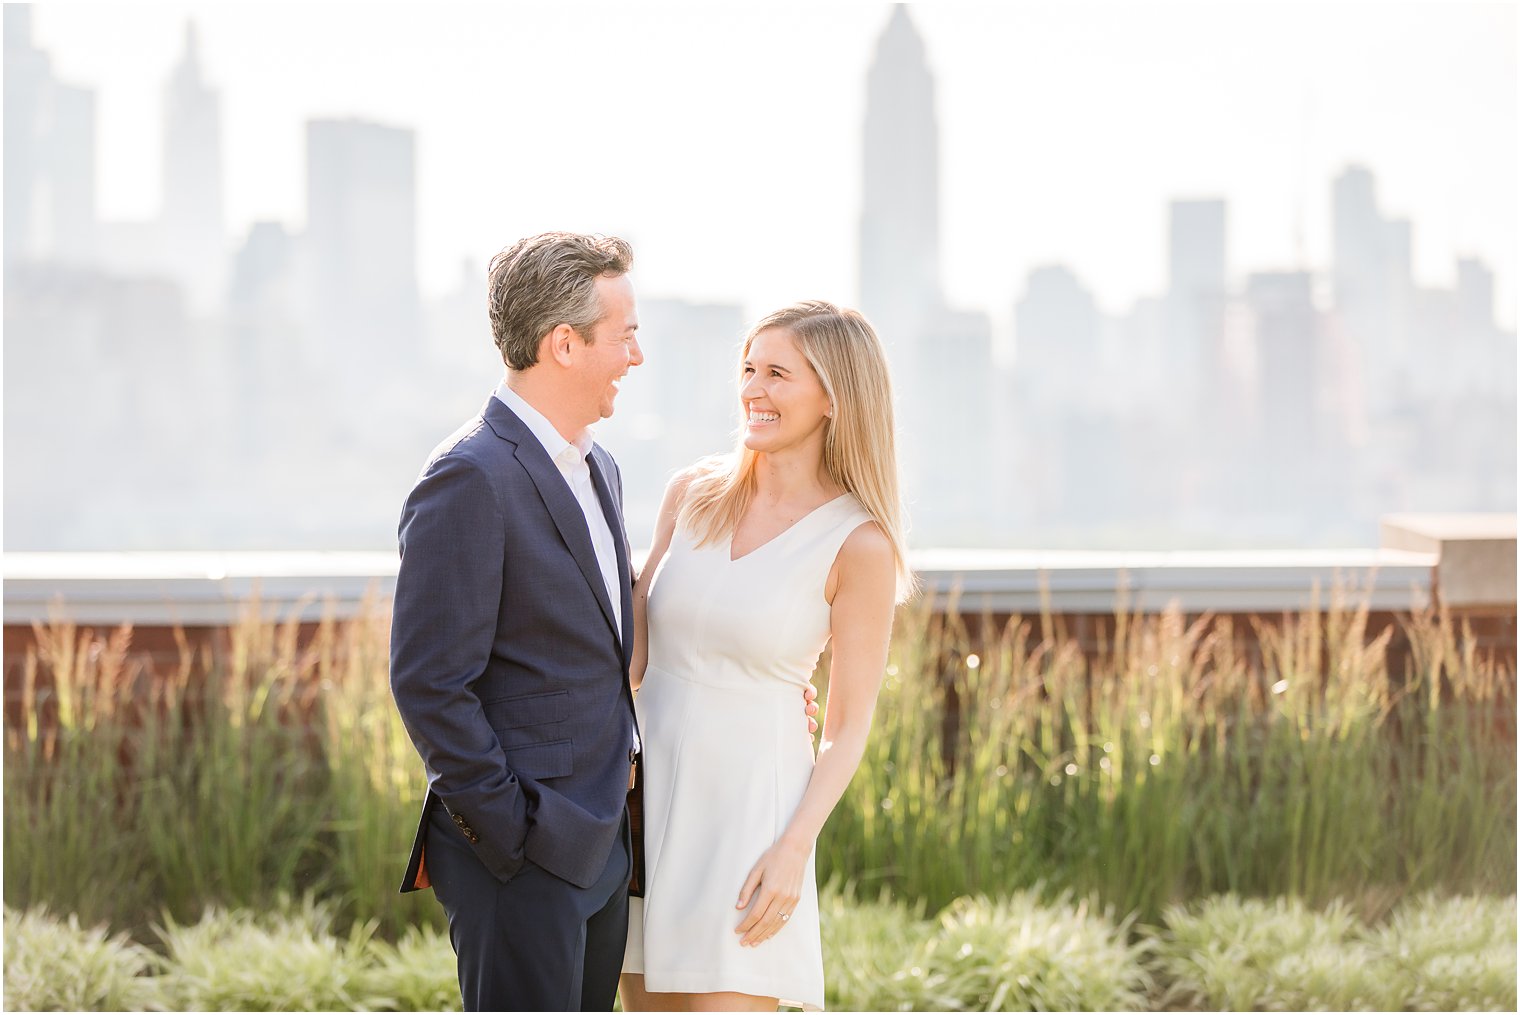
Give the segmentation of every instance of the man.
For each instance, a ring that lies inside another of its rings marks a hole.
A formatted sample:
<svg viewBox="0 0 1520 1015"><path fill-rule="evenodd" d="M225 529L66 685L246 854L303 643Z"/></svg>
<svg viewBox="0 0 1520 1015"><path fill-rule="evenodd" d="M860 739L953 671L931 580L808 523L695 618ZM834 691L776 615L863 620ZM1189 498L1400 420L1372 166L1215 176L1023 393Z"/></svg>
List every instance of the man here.
<svg viewBox="0 0 1520 1015"><path fill-rule="evenodd" d="M491 325L508 371L482 412L435 449L403 508L391 649L391 682L397 706L427 769L429 786L402 892L432 886L448 916L464 1005L469 1010L611 1010L624 951L631 852L624 806L639 745L627 672L633 642L630 566L617 465L587 434L588 425L612 414L619 380L642 361L628 245L621 239L550 233L524 239L493 258L489 271Z"/></svg>

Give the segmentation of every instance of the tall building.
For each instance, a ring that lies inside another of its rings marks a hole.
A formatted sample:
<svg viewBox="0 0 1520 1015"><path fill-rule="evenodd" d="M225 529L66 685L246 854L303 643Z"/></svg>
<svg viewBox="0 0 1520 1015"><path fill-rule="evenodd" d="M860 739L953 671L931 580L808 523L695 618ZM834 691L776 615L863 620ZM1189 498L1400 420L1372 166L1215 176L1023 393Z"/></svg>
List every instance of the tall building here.
<svg viewBox="0 0 1520 1015"><path fill-rule="evenodd" d="M1324 371L1318 319L1312 300L1312 279L1308 272L1264 272L1250 275L1245 292L1254 322L1258 365L1261 461L1267 471L1265 489L1290 487L1291 496L1281 496L1284 503L1293 502L1313 463L1324 455L1328 434L1322 423L1320 385Z"/></svg>
<svg viewBox="0 0 1520 1015"><path fill-rule="evenodd" d="M1171 293L1189 296L1197 294L1212 295L1224 292L1227 284L1226 228L1227 206L1222 199L1172 200L1169 207L1168 288Z"/></svg>
<svg viewBox="0 0 1520 1015"><path fill-rule="evenodd" d="M185 49L165 91L165 117L160 235L163 266L184 287L190 308L201 315L220 310L224 302L229 256L223 197L221 126L219 95L205 83L201 68L197 33L193 23L186 26Z"/></svg>
<svg viewBox="0 0 1520 1015"><path fill-rule="evenodd" d="M868 74L863 143L862 209L860 224L860 307L877 326L890 346L899 346L940 306L938 129L935 111L934 86L923 43L911 21L906 4L896 4L880 39Z"/></svg>
<svg viewBox="0 0 1520 1015"><path fill-rule="evenodd" d="M1039 267L1028 273L1023 294L1014 306L1016 353L1015 374L1019 406L1031 412L1067 411L1080 406L1094 389L1089 381L1098 359L1098 344L1101 320L1092 292L1063 264Z"/></svg>
<svg viewBox="0 0 1520 1015"><path fill-rule="evenodd" d="M93 265L98 253L98 224L95 196L95 102L93 90L63 84L54 77L48 56L32 44L30 5L6 3L4 11L4 254L7 267L23 260L48 261L78 268Z"/></svg>
<svg viewBox="0 0 1520 1015"><path fill-rule="evenodd" d="M1163 374L1174 388L1177 406L1187 412L1212 411L1217 407L1202 404L1208 391L1218 390L1221 373L1227 284L1226 235L1226 204L1222 199L1174 200L1169 205L1168 259L1169 270L1166 300L1167 332L1163 348Z"/></svg>
<svg viewBox="0 0 1520 1015"><path fill-rule="evenodd" d="M1494 330L1494 276L1492 270L1481 260L1474 258L1458 258L1456 263L1457 269L1457 298L1461 328L1465 333L1473 335L1485 335Z"/></svg>
<svg viewBox="0 0 1520 1015"><path fill-rule="evenodd" d="M416 273L416 189L414 133L410 130L349 119L307 122L307 225L304 242L305 296L314 340L333 363L365 361L379 354L408 361L421 353L421 330Z"/></svg>
<svg viewBox="0 0 1520 1015"><path fill-rule="evenodd" d="M1385 414L1408 396L1411 351L1407 337L1412 294L1410 225L1406 220L1389 221L1379 209L1373 174L1362 166L1349 166L1332 184L1332 282L1336 315L1356 355L1356 371L1368 411L1375 415Z"/></svg>
<svg viewBox="0 0 1520 1015"><path fill-rule="evenodd" d="M897 4L880 38L868 75L862 154L862 201L859 260L861 307L883 340L895 378L904 487L917 532L922 539L946 544L986 541L1004 511L1005 455L994 406L998 386L991 354L991 326L985 314L954 311L945 305L939 279L939 144L934 85L923 43L903 4ZM975 496L953 492L975 482Z"/></svg>

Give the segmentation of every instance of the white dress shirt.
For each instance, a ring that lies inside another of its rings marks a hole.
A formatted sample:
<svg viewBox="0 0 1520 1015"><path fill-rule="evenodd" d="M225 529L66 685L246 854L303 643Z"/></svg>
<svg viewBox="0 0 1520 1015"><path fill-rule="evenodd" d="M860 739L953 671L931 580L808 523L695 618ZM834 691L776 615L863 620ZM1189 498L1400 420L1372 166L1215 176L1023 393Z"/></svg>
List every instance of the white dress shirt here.
<svg viewBox="0 0 1520 1015"><path fill-rule="evenodd" d="M588 460L594 441L590 429L584 430L573 443L566 440L548 420L502 380L495 392L495 397L513 411L536 437L558 469L581 508L611 604L619 640L621 640L621 595L614 538L593 485Z"/></svg>

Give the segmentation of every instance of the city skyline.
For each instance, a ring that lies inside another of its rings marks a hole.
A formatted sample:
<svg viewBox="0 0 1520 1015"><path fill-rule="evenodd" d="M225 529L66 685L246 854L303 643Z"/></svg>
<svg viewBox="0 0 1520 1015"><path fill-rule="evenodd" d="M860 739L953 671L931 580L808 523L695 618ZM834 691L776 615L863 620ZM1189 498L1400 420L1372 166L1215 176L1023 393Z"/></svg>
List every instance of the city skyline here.
<svg viewBox="0 0 1520 1015"><path fill-rule="evenodd" d="M186 19L198 25L203 74L224 99L229 245L238 245L259 219L304 227L301 135L306 119L357 117L416 131L418 152L418 275L424 298L451 292L466 258L478 266L513 236L553 225L625 234L637 244L642 292L743 305L750 316L807 293L856 302L855 221L863 197L852 169L864 111L864 81L886 7L852 6L760 16L758 7L645 15L599 7L575 35L595 65L617 68L615 37L632 40L621 89L630 97L595 125L609 150L571 159L561 186L545 167L570 131L575 100L595 93L595 74L554 81L561 96L520 103L508 87L495 105L478 94L506 71L469 34L499 40L501 64L528 79L573 19L531 8L441 13L404 26L380 17L357 34L394 61L408 50L397 33L409 26L421 54L457 45L459 58L429 67L427 83L358 45L345 58L348 75L329 74L330 60L301 61L348 20L322 7L305 14L278 82L256 56L270 28L234 8L170 5L148 9L37 8L34 34L65 82L98 89L101 218L144 218L154 213L156 144L140 143L162 126L161 91L179 60ZM1477 256L1494 269L1498 321L1514 326L1514 10L1480 5L1404 6L1331 5L1315 14L1240 3L1216 9L1105 9L1105 27L1085 30L1058 8L1022 3L1006 9L915 6L912 12L940 91L942 284L951 302L989 313L999 355L1007 357L1011 309L1030 270L1065 264L1088 284L1104 312L1117 313L1166 286L1166 203L1180 197L1223 198L1232 207L1229 264L1263 270L1329 269L1328 180L1351 162L1374 169L1388 209L1416 222L1411 260L1421 285L1453 285L1457 257ZM1065 64L1031 57L1026 73L1046 75L1024 94L975 57L996 42L1009 65L1038 38L1070 52ZM1293 39L1303 65L1264 88L1249 37ZM1440 63L1415 102L1397 103L1407 75L1392 75L1394 56L1415 65L1422 50ZM807 74L764 74L768 45L799 60ZM734 248L728 277L691 252L705 243ZM461 92L474 81L475 138L456 123ZM479 109L504 111L502 138L479 131ZM781 154L805 138L807 173L798 173ZM1111 128L1109 159L1084 157L1105 125ZM734 226L715 231L704 204L719 200ZM598 186L587 163L605 164L613 180ZM512 140L540 146L538 159L512 152ZM532 200L489 202L518 185ZM1111 86L1081 80L1101 62ZM1126 49L1110 37L1124 29L1142 34ZM462 194L460 210L450 213L439 192ZM1430 143L1454 135L1465 140L1460 152ZM694 74L714 87L681 89ZM1439 153L1409 157L1421 142ZM493 164L512 180L491 183Z"/></svg>
<svg viewBox="0 0 1520 1015"><path fill-rule="evenodd" d="M1452 251L1450 284L1422 281L1415 268L1423 221L1389 198L1377 166L1341 163L1313 188L1327 202L1328 260L1295 266L1242 260L1236 239L1250 213L1229 197L1167 193L1145 238L1161 250L1162 278L1115 311L1083 258L1033 264L999 307L954 286L952 101L913 8L878 8L851 162L860 204L849 210L859 292L828 297L864 309L881 334L893 369L904 495L919 546L1084 546L1315 545L1368 539L1382 513L1416 510L1514 510L1515 333L1495 317L1506 279L1487 258ZM311 115L303 121L304 220L260 220L241 238L226 236L227 98L194 20L179 27L180 51L161 93L161 208L135 221L109 218L94 197L104 163L97 92L67 77L31 32L29 8L6 7L6 454L13 493L5 503L14 544L32 547L374 547L390 542L398 502L434 439L474 411L502 371L486 325L482 261L458 270L445 293L429 296L417 283L429 163L424 129L349 115ZM628 234L641 253L635 270L648 363L627 378L616 415L595 430L626 472L625 513L635 540L651 526L665 477L698 457L729 448L735 423L734 347L754 311L739 300L663 294L639 268L650 257L638 233ZM706 261L738 279L764 245L702 246ZM566 171L603 170L604 139L588 134ZM519 189L474 196L507 209L531 205L540 195ZM998 354L999 317L1015 324L1019 356ZM709 215L766 206L735 195ZM96 455L93 436L108 427L118 451ZM59 420L56 405L82 398L83 411ZM778 174L790 166L788 151L765 153ZM81 460L89 467L61 476L56 463Z"/></svg>

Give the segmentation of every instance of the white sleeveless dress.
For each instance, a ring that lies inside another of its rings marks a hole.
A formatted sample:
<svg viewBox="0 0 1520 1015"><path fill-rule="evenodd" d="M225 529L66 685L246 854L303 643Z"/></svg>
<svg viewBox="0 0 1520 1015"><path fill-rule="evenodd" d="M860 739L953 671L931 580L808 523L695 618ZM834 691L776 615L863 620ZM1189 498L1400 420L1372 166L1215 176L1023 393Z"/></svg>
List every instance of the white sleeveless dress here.
<svg viewBox="0 0 1520 1015"><path fill-rule="evenodd" d="M775 538L733 562L728 538L698 549L691 535L678 529L650 587L648 611L650 636L648 663L635 703L644 744L645 899L631 899L625 972L644 973L646 989L659 992L734 992L777 997L786 1005L822 1010L824 991L814 859L809 855L801 898L785 927L757 948L741 948L735 929L745 914L734 907L751 866L783 833L807 787L815 759L802 696L829 636L830 609L823 596L826 578L846 537L870 517L847 493L813 510Z"/></svg>

